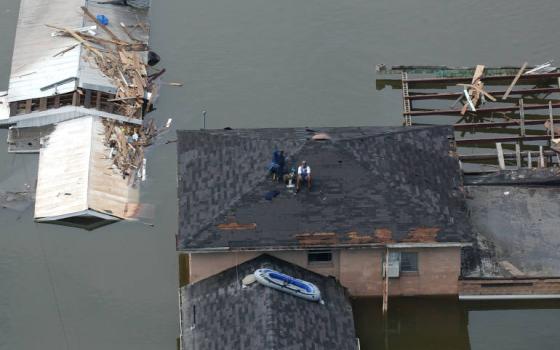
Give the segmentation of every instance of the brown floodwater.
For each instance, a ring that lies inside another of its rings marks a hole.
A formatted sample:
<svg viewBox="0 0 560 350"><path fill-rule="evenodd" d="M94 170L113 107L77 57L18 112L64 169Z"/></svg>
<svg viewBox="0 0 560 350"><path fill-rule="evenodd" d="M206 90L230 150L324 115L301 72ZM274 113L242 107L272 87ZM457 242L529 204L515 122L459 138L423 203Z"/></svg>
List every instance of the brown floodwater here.
<svg viewBox="0 0 560 350"><path fill-rule="evenodd" d="M168 0L153 1L151 46L163 57L160 66L168 69L164 80L184 82L184 88L163 87L155 119L160 124L173 117L175 130L202 128L201 110L208 110L208 128L315 126L394 125L401 124L401 94L399 90L376 90L375 64L521 65L525 61L535 64L560 57L560 47L555 40L560 4L557 0L524 1L396 0ZM0 210L0 349L174 349L178 335L176 234L177 219L175 147L173 143L148 150L148 179L143 185L142 201L155 205L154 228L140 223L117 223L89 232L73 228L34 223L32 205L21 211ZM410 300L391 302L387 325L382 325L376 301L357 301L354 305L362 349L553 349L560 343L560 332L553 331L560 320L558 304L545 310L534 305L521 309L469 309L451 300ZM0 144L0 190L25 188L36 181L37 155L12 155ZM0 90L7 89L19 0L0 0ZM0 129L0 140L5 140L7 132Z"/></svg>

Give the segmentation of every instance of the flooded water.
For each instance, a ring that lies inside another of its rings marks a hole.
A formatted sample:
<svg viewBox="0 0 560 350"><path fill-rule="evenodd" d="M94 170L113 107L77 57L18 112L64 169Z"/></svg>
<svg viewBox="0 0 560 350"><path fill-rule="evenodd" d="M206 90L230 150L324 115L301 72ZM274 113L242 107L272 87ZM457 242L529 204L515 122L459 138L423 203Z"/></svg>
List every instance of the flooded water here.
<svg viewBox="0 0 560 350"><path fill-rule="evenodd" d="M193 129L202 127L201 110L208 110L207 127L272 127L318 125L397 125L401 123L400 90L375 90L375 63L391 64L518 65L527 60L533 64L560 57L560 48L555 39L560 2L553 0L531 2L516 0L477 1L339 0L235 0L154 1L152 15L152 47L162 56L161 66L168 68L165 80L185 82L184 88L164 87L155 119L160 123L172 116L175 128ZM177 218L175 149L173 144L155 148L148 153L148 179L143 186L143 201L156 205L154 228L140 223L118 223L89 232L71 228L34 223L32 206L22 212L0 210L0 349L174 349L178 331L176 255L174 249ZM516 343L525 348L544 349L560 342L560 335L546 331L560 319L560 309L499 311L478 310L465 313L462 306L452 302L424 301L392 308L387 332L390 349L512 349ZM0 91L7 88L19 0L0 0ZM0 190L36 182L36 156L13 156L0 146ZM366 350L383 348L386 336L379 331L376 307L365 305L359 309L358 326ZM6 132L0 131L0 140L5 140Z"/></svg>

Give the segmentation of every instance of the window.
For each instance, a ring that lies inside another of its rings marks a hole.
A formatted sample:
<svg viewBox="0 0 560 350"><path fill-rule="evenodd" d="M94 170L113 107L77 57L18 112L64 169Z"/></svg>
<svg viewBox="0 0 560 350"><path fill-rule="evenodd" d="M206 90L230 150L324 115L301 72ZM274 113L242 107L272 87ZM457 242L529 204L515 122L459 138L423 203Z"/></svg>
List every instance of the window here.
<svg viewBox="0 0 560 350"><path fill-rule="evenodd" d="M309 251L308 254L308 264L321 263L328 263L332 262L332 251L330 250L317 250L315 251Z"/></svg>
<svg viewBox="0 0 560 350"><path fill-rule="evenodd" d="M418 272L418 253L416 252L401 252L400 266L400 270L403 272Z"/></svg>

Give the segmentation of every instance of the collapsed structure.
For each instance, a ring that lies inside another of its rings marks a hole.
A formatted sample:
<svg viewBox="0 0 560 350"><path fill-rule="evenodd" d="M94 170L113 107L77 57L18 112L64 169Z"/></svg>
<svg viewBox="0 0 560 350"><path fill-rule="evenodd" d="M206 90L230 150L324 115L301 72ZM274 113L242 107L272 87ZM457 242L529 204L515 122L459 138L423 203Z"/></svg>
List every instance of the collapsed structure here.
<svg viewBox="0 0 560 350"><path fill-rule="evenodd" d="M138 180L145 176L144 147L150 144L157 131L153 122L146 124L144 116L152 110L158 91L157 79L164 71L151 67L160 59L148 48L149 28L149 1L101 2L79 0L61 1L22 0L17 27L8 93L3 97L4 114L0 126L9 128L8 141L10 153L40 153L35 209L35 219L42 222L56 222L82 226L88 228L116 220L133 218L138 206Z"/></svg>

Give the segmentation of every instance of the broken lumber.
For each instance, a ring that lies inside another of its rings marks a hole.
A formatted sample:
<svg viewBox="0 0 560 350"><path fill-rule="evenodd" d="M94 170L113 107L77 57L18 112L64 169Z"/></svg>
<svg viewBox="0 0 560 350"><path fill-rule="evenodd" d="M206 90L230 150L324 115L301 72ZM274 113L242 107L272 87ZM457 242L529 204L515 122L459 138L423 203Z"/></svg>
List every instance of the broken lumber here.
<svg viewBox="0 0 560 350"><path fill-rule="evenodd" d="M525 62L520 69L514 78L510 85L507 89L505 94L502 96L502 100L506 100L510 93L513 88L523 73L528 64L529 63Z"/></svg>

